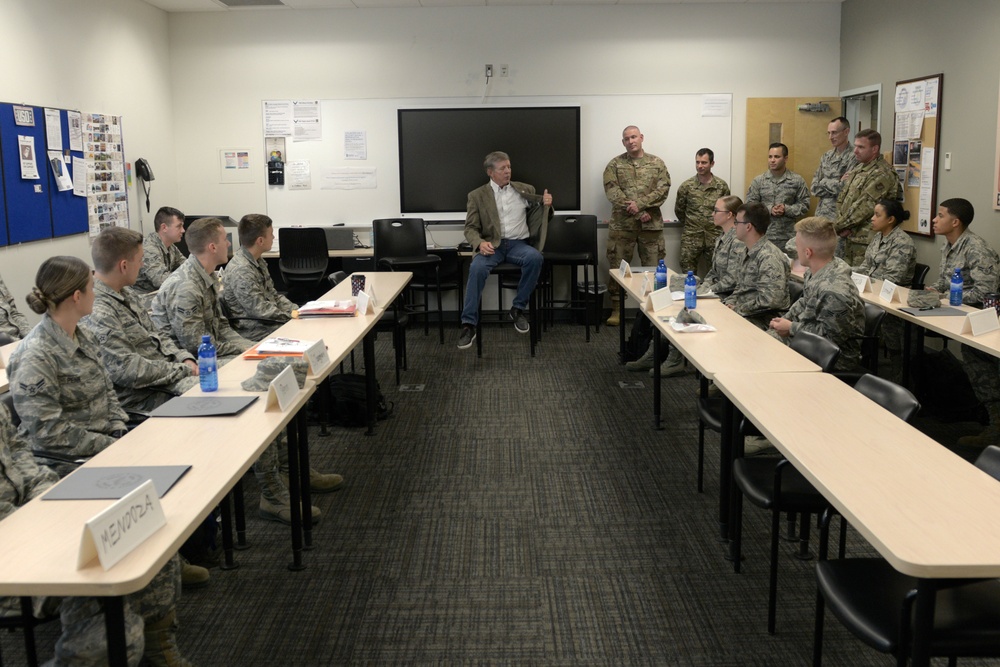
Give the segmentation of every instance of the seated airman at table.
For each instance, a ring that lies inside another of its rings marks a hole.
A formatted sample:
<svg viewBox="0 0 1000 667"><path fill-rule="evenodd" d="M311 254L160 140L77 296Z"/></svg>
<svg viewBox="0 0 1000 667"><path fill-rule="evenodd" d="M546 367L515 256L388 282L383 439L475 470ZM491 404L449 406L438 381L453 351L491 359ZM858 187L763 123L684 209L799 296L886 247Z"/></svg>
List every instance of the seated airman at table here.
<svg viewBox="0 0 1000 667"><path fill-rule="evenodd" d="M864 307L855 285L851 279L851 270L844 260L834 256L838 240L832 221L818 217L808 217L795 224L798 260L807 268L802 295L783 316L771 320L769 333L786 343L799 332L806 331L825 337L838 345L842 351L837 363L838 370L854 370L860 365L860 340L864 332Z"/></svg>
<svg viewBox="0 0 1000 667"><path fill-rule="evenodd" d="M735 222L738 210L743 206L742 198L730 194L717 200L713 210L713 224L720 228L721 233L715 243L712 259L712 266L703 281L703 287L722 297L727 296L735 290L743 260L746 254L746 245L737 238Z"/></svg>
<svg viewBox="0 0 1000 667"><path fill-rule="evenodd" d="M736 236L747 248L739 274L737 286L731 295L722 299L723 303L735 312L765 331L771 320L789 308L788 280L790 268L787 258L773 243L767 242L766 233L771 221L770 213L764 205L757 203L749 203L739 208L736 221Z"/></svg>
<svg viewBox="0 0 1000 667"><path fill-rule="evenodd" d="M867 275L874 280L887 280L901 286L909 287L912 282L916 260L916 251L913 241L900 225L911 216L898 200L882 199L875 206L871 222L873 234L861 264L852 268L854 272ZM896 317L885 317L882 323L882 340L890 358L890 379L899 383L902 379L903 323Z"/></svg>
<svg viewBox="0 0 1000 667"><path fill-rule="evenodd" d="M210 335L216 347L220 367L237 356L254 344L234 331L222 315L218 296L221 286L214 269L227 261L229 244L221 221L215 218L203 218L192 223L187 233L187 243L192 255L163 284L153 301L152 320L160 331L172 337L179 347L196 356L202 335ZM290 499L286 480L281 478L279 445L277 440L266 448L253 467L261 490L259 516L265 519L285 523L291 523ZM313 522L318 521L321 516L319 508L312 506ZM330 491L340 485L331 483Z"/></svg>
<svg viewBox="0 0 1000 667"><path fill-rule="evenodd" d="M13 297L1 277L0 280L0 333L4 333L10 336L14 340L19 340L25 337L31 329L31 326L27 319L18 309Z"/></svg>
<svg viewBox="0 0 1000 667"><path fill-rule="evenodd" d="M137 277L134 290L140 295L155 292L162 284L184 261L184 257L177 245L182 239L185 233L184 222L185 215L174 207L161 207L155 215L153 223L154 231L147 235L144 241L144 262Z"/></svg>
<svg viewBox="0 0 1000 667"><path fill-rule="evenodd" d="M291 319L291 314L297 305L276 291L263 255L272 249L274 238L273 222L268 216L260 214L247 214L240 220L238 228L240 248L226 266L222 299L229 310L230 324L239 334L250 340L259 341L267 337L284 323Z"/></svg>
<svg viewBox="0 0 1000 667"><path fill-rule="evenodd" d="M20 497L20 503L0 504L0 517L42 491L54 478L30 462L28 444L72 456L90 456L106 448L125 432L125 414L120 408L110 380L100 361L100 349L93 335L78 324L81 317L90 313L94 298L93 279L89 267L78 258L61 256L48 259L39 268L33 289L27 300L30 307L44 317L12 354L9 370L15 408L23 421L16 435L5 408L0 407L0 465L6 474L0 475L0 498ZM180 655L175 636L177 625L175 608L180 580L180 562L175 554L145 589L128 597L125 607L126 637L131 664L137 664L143 654L151 666L190 665ZM56 645L56 665L105 665L107 652L103 606L97 597L68 597L59 606L63 632Z"/></svg>
<svg viewBox="0 0 1000 667"><path fill-rule="evenodd" d="M983 238L968 229L974 217L974 207L967 199L953 198L944 201L939 205L937 215L933 220L933 231L944 236L946 240L941 249L941 260L938 280L927 286L943 294L949 293L951 276L956 268L960 268L963 278L963 304L981 307L984 295L998 291L998 255ZM1000 443L1000 376L997 358L970 346L962 345L962 356L965 368L977 397L984 405L990 417L990 423L980 435L959 437L958 445L983 447Z"/></svg>
<svg viewBox="0 0 1000 667"><path fill-rule="evenodd" d="M111 227L102 231L92 242L92 257L95 268L95 298L92 313L82 319L83 325L95 335L102 348L102 359L123 409L144 412L151 411L174 396L182 394L198 384L198 367L193 354L178 347L172 339L155 328L139 297L131 288L144 258L143 238L138 232L123 227Z"/></svg>

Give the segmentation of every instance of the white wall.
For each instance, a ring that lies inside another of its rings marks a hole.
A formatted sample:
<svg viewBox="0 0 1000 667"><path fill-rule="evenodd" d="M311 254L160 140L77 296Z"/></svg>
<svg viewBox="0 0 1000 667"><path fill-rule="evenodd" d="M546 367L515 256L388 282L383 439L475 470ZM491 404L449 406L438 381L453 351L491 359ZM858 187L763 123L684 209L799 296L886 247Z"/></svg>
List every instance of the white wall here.
<svg viewBox="0 0 1000 667"><path fill-rule="evenodd" d="M0 99L6 101L123 115L126 160L133 163L136 157L146 157L154 165L157 179L153 184L153 210L174 198L176 177L169 86L169 67L166 13L136 0L0 0L0 39L5 55ZM90 263L90 244L85 234L0 249L0 272L26 315L34 322L38 317L28 309L22 297L31 289L38 265L52 255L75 255ZM139 199L135 185L129 192L132 227L139 228ZM148 227L152 217L143 211Z"/></svg>
<svg viewBox="0 0 1000 667"><path fill-rule="evenodd" d="M941 112L941 134L938 146L938 202L953 197L965 198L973 203L976 213L971 229L989 241L993 248L1000 249L1000 213L992 209L998 93L1000 82L1000 43L997 39L997 27L1000 23L1000 3L977 0L847 0L843 5L841 91L881 82L885 94L880 117L884 143L891 141L893 122L892 100L896 81L943 73ZM914 236L920 261L932 267L931 276L936 274L940 260L939 247L945 240ZM946 151L953 154L953 169L945 171L943 155Z"/></svg>
<svg viewBox="0 0 1000 667"><path fill-rule="evenodd" d="M288 98L349 99L483 96L483 64L510 65L509 79L494 78L490 93L499 96L551 96L733 92L734 98L732 165L744 164L746 97L819 95L837 89L839 78L840 5L836 3L757 3L709 5L499 7L186 13L169 15L170 51L178 175L177 206L188 212L225 213L233 217L266 208L263 173L254 184L219 185L217 150L222 147L250 147L263 153L260 100ZM647 133L646 148L666 160L676 186L693 173L693 155L679 155ZM590 149L609 158L622 151L619 126L607 130L606 144ZM744 191L743 174L733 174L733 191ZM396 165L373 165L392 176Z"/></svg>

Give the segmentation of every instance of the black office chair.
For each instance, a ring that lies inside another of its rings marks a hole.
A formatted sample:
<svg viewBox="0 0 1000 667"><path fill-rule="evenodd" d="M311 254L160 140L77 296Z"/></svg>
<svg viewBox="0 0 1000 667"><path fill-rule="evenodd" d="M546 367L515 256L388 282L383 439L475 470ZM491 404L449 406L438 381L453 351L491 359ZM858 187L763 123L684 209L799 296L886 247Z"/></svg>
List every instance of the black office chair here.
<svg viewBox="0 0 1000 667"><path fill-rule="evenodd" d="M878 375L878 362L881 325L887 312L875 304L865 303L864 307L865 313L865 327L864 334L861 340L861 363L870 373Z"/></svg>
<svg viewBox="0 0 1000 667"><path fill-rule="evenodd" d="M742 528L741 523L743 496L755 505L772 512L768 614L768 632L774 635L776 620L777 573L780 514L784 512L794 515L801 515L798 558L807 559L811 557L808 552L810 515L822 513L830 504L809 481L785 459L742 457L733 463L733 480L740 492L736 498L736 524L734 551L737 564L741 551ZM919 409L919 402L908 390L887 380L867 373L855 384L855 389L905 421L909 421ZM845 536L842 532L841 545L842 550ZM846 532L846 523L841 528Z"/></svg>
<svg viewBox="0 0 1000 667"><path fill-rule="evenodd" d="M816 570L817 588L813 667L821 667L824 615L826 605L850 632L877 651L894 655L899 666L905 667L911 650L913 607L918 579L899 573L882 558L858 558L827 560L829 519L833 512L826 512L821 523L820 558ZM929 642L931 656L948 656L950 666L955 666L958 656L1000 657L1000 579L954 579L941 582L936 594L933 629ZM990 445L978 458L975 466L1000 481L1000 448Z"/></svg>
<svg viewBox="0 0 1000 667"><path fill-rule="evenodd" d="M440 272L441 256L428 253L423 220L418 218L392 218L373 220L373 248L376 266L376 270L403 271L411 271L415 274L421 274L424 297L423 309L425 320L425 334L428 314L428 273L433 269L434 280L433 284L438 296L438 320L440 344L444 342L443 316L440 295L441 291ZM411 283L407 291L414 287Z"/></svg>
<svg viewBox="0 0 1000 667"><path fill-rule="evenodd" d="M555 304L570 303L570 310L583 310L586 340L590 342L590 268L593 268L594 284L597 282L598 265L597 220L596 215L555 215L549 220L544 252L545 267L544 271L547 275L542 305L543 316L554 313ZM558 265L569 266L571 279L570 284L570 297L565 300L554 300L553 268ZM583 304L577 307L575 295L577 288L576 281L578 266L584 266L584 288ZM599 329L599 316L594 330Z"/></svg>
<svg viewBox="0 0 1000 667"><path fill-rule="evenodd" d="M329 261L325 231L320 228L283 227L278 229L279 239L279 270L283 281L290 293L290 299L300 304L317 297L317 288L326 274Z"/></svg>
<svg viewBox="0 0 1000 667"><path fill-rule="evenodd" d="M917 262L915 266L914 272L911 284L911 289L924 289L927 276L929 272L929 265Z"/></svg>
<svg viewBox="0 0 1000 667"><path fill-rule="evenodd" d="M426 271L415 273L408 286L411 290L423 292L425 297L425 310L427 309L426 300L428 292L435 292L438 302L438 310L442 310L441 302L443 293L453 291L458 291L458 308L460 312L464 302L464 285L462 270L462 265L456 248L432 248L428 252L441 258L438 274L435 281ZM429 317L424 317L425 336L428 332Z"/></svg>
<svg viewBox="0 0 1000 667"><path fill-rule="evenodd" d="M800 280L792 279L788 279L788 288L790 301L789 305L793 304L802 296L804 285Z"/></svg>

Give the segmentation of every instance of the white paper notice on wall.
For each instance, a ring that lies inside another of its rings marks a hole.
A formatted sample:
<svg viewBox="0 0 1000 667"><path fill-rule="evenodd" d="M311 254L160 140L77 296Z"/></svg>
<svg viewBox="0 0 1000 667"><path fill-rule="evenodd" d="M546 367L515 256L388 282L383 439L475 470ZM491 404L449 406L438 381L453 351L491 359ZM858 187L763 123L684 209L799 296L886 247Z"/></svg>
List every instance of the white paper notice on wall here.
<svg viewBox="0 0 1000 667"><path fill-rule="evenodd" d="M970 334L975 337L986 333L1000 329L1000 321L997 312L994 308L985 308L968 314L963 322L961 334Z"/></svg>
<svg viewBox="0 0 1000 667"><path fill-rule="evenodd" d="M108 570L167 523L156 489L152 480L148 480L85 523L76 569L84 568L94 557L98 556L103 569Z"/></svg>

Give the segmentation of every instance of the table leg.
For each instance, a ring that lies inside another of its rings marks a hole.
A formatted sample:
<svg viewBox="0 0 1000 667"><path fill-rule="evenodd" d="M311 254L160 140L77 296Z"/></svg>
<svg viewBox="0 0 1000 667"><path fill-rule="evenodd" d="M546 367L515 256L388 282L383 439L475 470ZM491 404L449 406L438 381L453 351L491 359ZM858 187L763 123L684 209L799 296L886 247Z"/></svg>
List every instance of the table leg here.
<svg viewBox="0 0 1000 667"><path fill-rule="evenodd" d="M304 539L303 550L312 550L312 525L310 475L309 448L308 439L308 421L306 411L301 409L293 421L297 426L299 435L298 439L301 506L303 510L303 521Z"/></svg>
<svg viewBox="0 0 1000 667"><path fill-rule="evenodd" d="M720 539L725 542L730 538L729 521L732 475L732 464L734 457L734 437L735 408L728 397L723 396L722 405L722 424L720 446L719 496L718 519L720 531Z"/></svg>
<svg viewBox="0 0 1000 667"><path fill-rule="evenodd" d="M365 367L366 383L366 418L367 428L366 435L370 436L374 434L375 417L375 410L377 398L374 340L374 330L365 335L363 342L363 350Z"/></svg>
<svg viewBox="0 0 1000 667"><path fill-rule="evenodd" d="M221 523L221 529L224 558L220 568L223 570L230 570L238 568L239 564L235 562L233 555L233 539L231 509L230 495L228 492L222 499L220 503Z"/></svg>
<svg viewBox="0 0 1000 667"><path fill-rule="evenodd" d="M661 337L657 329L653 326L653 423L654 429L661 430L661 386L660 363L662 356L662 348Z"/></svg>
<svg viewBox="0 0 1000 667"><path fill-rule="evenodd" d="M246 521L245 506L242 482L242 477L235 484L231 492L233 503L235 516L236 542L234 546L235 550L246 550L249 546L246 537Z"/></svg>
<svg viewBox="0 0 1000 667"><path fill-rule="evenodd" d="M113 596L102 599L105 615L105 622L107 641L108 663L111 667L127 667L128 663L125 630L124 603L125 598L121 596Z"/></svg>
<svg viewBox="0 0 1000 667"><path fill-rule="evenodd" d="M903 357L902 362L902 386L909 387L912 344L911 345L912 325L908 320L904 320L903 350L902 353Z"/></svg>
<svg viewBox="0 0 1000 667"><path fill-rule="evenodd" d="M301 476L299 468L298 432L295 418L287 425L289 475L288 480L290 501L292 546L293 552L293 560L288 566L288 570L297 571L305 569L302 559L302 531Z"/></svg>
<svg viewBox="0 0 1000 667"><path fill-rule="evenodd" d="M912 643L912 667L930 667L930 638L933 627L936 599L937 586L935 580L919 579L917 585L917 597L915 603L914 624L911 631Z"/></svg>
<svg viewBox="0 0 1000 667"><path fill-rule="evenodd" d="M619 336L620 350L619 354L620 364L624 365L627 361L625 357L626 353L625 320L625 312L626 296L624 287L620 288L619 305Z"/></svg>

